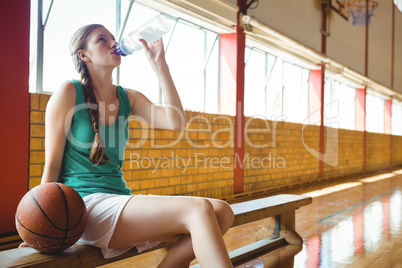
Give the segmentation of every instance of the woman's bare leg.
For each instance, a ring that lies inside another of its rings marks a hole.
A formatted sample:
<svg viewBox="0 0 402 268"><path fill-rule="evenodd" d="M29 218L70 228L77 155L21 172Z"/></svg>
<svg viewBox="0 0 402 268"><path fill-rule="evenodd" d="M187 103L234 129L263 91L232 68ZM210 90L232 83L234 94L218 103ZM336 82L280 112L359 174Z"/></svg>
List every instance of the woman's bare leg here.
<svg viewBox="0 0 402 268"><path fill-rule="evenodd" d="M171 267L180 267L180 265L187 264L194 260L195 256L194 251L192 246L191 235L187 234L182 236L170 249L165 257L159 265L158 268ZM208 199L214 207L215 214L217 218L222 236L226 233L232 224L234 217L233 212L229 205L225 202L220 200L214 199Z"/></svg>
<svg viewBox="0 0 402 268"><path fill-rule="evenodd" d="M184 235L171 250L164 261L161 263L161 267L177 267L184 266L193 259L192 249L194 249L195 256L203 267L232 267L222 236L222 232L215 212L214 205L209 200L201 198L181 197L141 196L136 196L129 201L123 211L117 224L115 232L109 244L110 248L124 248L134 244L146 241L165 241L179 236ZM233 214L225 212L231 219L227 220L222 229L228 229L233 219ZM191 242L192 248L187 246Z"/></svg>

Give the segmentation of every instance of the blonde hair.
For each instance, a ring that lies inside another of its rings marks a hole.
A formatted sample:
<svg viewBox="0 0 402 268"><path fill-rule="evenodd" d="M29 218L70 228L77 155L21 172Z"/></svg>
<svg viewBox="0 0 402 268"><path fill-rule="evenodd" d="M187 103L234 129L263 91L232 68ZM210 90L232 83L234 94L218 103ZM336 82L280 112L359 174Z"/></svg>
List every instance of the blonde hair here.
<svg viewBox="0 0 402 268"><path fill-rule="evenodd" d="M97 24L91 24L82 27L75 32L71 40L70 45L70 52L76 71L80 74L81 78L81 83L84 90L85 100L90 104L96 104L94 105L89 105L89 111L92 118L92 126L95 133L94 141L92 147L90 154L89 159L93 164L98 165L103 165L109 162L109 158L105 153L105 145L103 140L99 132L100 119L99 112L99 106L96 97L94 93L94 89L89 72L85 64L78 55L78 51L86 49L87 45L87 40L92 31L100 27L104 27L103 25Z"/></svg>

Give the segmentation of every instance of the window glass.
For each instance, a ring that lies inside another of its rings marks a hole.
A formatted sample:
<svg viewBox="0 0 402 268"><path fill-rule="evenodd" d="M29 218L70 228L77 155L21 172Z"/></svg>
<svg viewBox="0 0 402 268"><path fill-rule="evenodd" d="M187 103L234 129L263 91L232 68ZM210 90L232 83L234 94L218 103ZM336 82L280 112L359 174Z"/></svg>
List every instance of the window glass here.
<svg viewBox="0 0 402 268"><path fill-rule="evenodd" d="M328 78L325 84L324 100L324 125L332 127L338 127L340 128L354 130L355 124L355 98L356 90L337 81Z"/></svg>
<svg viewBox="0 0 402 268"><path fill-rule="evenodd" d="M187 21L172 17L166 14L171 23L171 31L163 37L166 53L166 57L173 78L185 109L200 110L205 110L209 112L216 112L218 108L219 48L219 34ZM103 24L117 39L118 35L116 27L117 16L116 11L116 1L102 0L92 0L84 1L73 0L69 1L54 1L52 9L46 27L44 37L43 74L43 91L52 92L65 80L79 78L79 74L75 71L69 52L69 44L72 34L79 28L87 24L96 23ZM119 68L114 73L114 82L141 92L149 98L152 102L159 103L163 102L158 82L154 72L148 63L143 50L122 58L122 62ZM161 12L141 4L134 3L123 34L123 38L129 33ZM31 37L30 92L36 92L37 72L36 68L37 54L36 50L37 44L37 1L32 1ZM130 1L121 1L121 12L120 19L122 24L128 10ZM44 0L44 18L51 0Z"/></svg>
<svg viewBox="0 0 402 268"><path fill-rule="evenodd" d="M91 1L69 0L71 1L54 1L44 33L44 48L43 71L43 91L54 91L63 81L74 78L78 78L78 75L73 65L69 51L69 44L72 34L79 28L87 24L96 23L102 24L114 34L115 26L115 1L101 0L96 1L96 5ZM36 81L36 70L34 70L30 85L33 89L30 91L35 91ZM33 17L31 20L34 21L37 17L37 3L32 6L33 9L31 13ZM44 16L45 18L50 1L44 1ZM32 68L36 68L36 61L31 57L31 64ZM32 35L36 35L36 29L32 31ZM114 14L111 16L105 16L105 14ZM31 51L35 56L37 51ZM36 27L37 22L33 23Z"/></svg>
<svg viewBox="0 0 402 268"><path fill-rule="evenodd" d="M207 35L208 45L207 51L211 50L208 62L206 66L205 73L205 94L206 94L204 102L205 102L205 111L211 113L218 113L218 105L219 97L218 99L219 81L219 43L220 39L218 34L206 31Z"/></svg>
<svg viewBox="0 0 402 268"><path fill-rule="evenodd" d="M366 101L366 131L371 132L384 133L384 99L381 98L370 94L367 94Z"/></svg>
<svg viewBox="0 0 402 268"><path fill-rule="evenodd" d="M303 79L302 69L298 66L286 62L284 63L283 80L283 92L284 96L283 107L283 111L286 121L300 123L307 117L303 112L305 104L303 100L302 94L307 92L303 92L303 85L302 87Z"/></svg>
<svg viewBox="0 0 402 268"><path fill-rule="evenodd" d="M139 91L142 93L154 103L160 103L160 94L159 85L156 77L144 54L144 50L134 51L134 54L122 58L120 69L120 79L119 84L125 87ZM159 12L145 6L134 3L122 37L124 37L150 19L159 14ZM129 1L122 1L122 22L124 19L129 5ZM168 34L164 35L162 39L165 45L172 31L171 30ZM172 29L173 28L174 22L170 21Z"/></svg>
<svg viewBox="0 0 402 268"><path fill-rule="evenodd" d="M183 103L184 108L196 110L204 110L205 88L204 66L216 36L209 36L205 34L204 30L198 29L193 25L185 23L178 23L174 33L166 55L172 75L175 79L176 86ZM210 40L208 41L208 36Z"/></svg>
<svg viewBox="0 0 402 268"><path fill-rule="evenodd" d="M267 86L267 99L266 114L268 119L277 120L282 120L283 118L282 113L283 115L282 106L282 88L283 84L282 77L283 72L282 68L283 62L281 59L271 55L268 55L268 66L269 74Z"/></svg>
<svg viewBox="0 0 402 268"><path fill-rule="evenodd" d="M302 74L301 88L302 92L301 99L302 104L300 107L300 117L301 121L298 122L302 123L305 122L308 117L308 105L309 91L308 86L309 88L309 84L310 70L304 69L303 67Z"/></svg>
<svg viewBox="0 0 402 268"><path fill-rule="evenodd" d="M267 60L266 53L253 49L247 48L245 53L246 57L245 78L245 105L244 112L246 116L265 117L265 110L266 102L265 104L266 94L266 84L265 82L267 74Z"/></svg>
<svg viewBox="0 0 402 268"><path fill-rule="evenodd" d="M402 135L402 103L395 100L393 100L392 109L392 134L395 135Z"/></svg>

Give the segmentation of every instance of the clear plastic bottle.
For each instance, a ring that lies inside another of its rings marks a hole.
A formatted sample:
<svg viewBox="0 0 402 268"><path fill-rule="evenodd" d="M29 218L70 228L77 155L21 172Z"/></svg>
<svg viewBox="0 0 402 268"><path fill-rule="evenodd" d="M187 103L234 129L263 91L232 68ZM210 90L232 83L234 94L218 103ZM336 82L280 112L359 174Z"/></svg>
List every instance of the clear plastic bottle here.
<svg viewBox="0 0 402 268"><path fill-rule="evenodd" d="M160 14L153 18L142 25L135 30L129 33L127 37L122 39L116 46L116 52L123 56L131 55L134 51L143 49L143 46L139 39L145 39L149 45L161 37L165 34L170 30L170 24L168 19L164 15Z"/></svg>

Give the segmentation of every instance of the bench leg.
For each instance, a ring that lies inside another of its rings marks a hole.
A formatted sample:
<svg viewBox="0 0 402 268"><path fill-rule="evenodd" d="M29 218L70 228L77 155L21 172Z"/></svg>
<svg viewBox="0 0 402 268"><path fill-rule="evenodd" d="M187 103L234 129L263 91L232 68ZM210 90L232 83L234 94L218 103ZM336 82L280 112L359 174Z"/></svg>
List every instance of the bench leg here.
<svg viewBox="0 0 402 268"><path fill-rule="evenodd" d="M303 240L300 236L295 230L295 211L284 213L283 214L268 218L264 220L264 227L256 233L255 237L257 241L270 237L274 236L278 237L279 236L284 238L288 244L295 245L302 245Z"/></svg>

